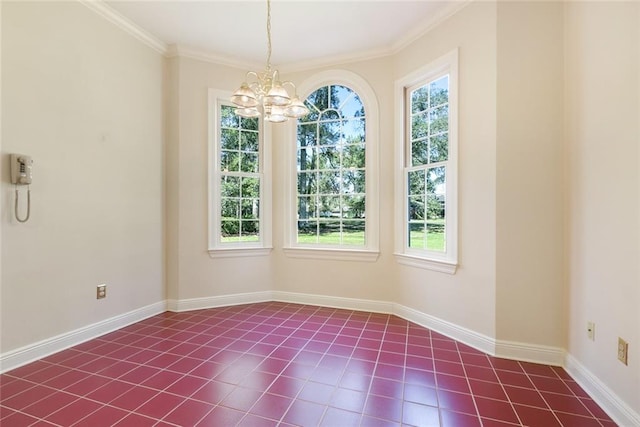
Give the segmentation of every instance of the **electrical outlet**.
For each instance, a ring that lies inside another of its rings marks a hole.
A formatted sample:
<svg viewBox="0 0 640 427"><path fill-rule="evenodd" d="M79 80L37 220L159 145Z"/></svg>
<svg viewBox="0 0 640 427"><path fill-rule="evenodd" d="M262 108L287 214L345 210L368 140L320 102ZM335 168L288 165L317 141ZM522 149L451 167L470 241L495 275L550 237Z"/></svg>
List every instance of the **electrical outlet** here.
<svg viewBox="0 0 640 427"><path fill-rule="evenodd" d="M587 327L587 334L589 339L593 341L595 341L595 323L593 322L588 322Z"/></svg>
<svg viewBox="0 0 640 427"><path fill-rule="evenodd" d="M106 298L107 294L107 286L106 284L102 284L97 286L96 298L99 299L101 299Z"/></svg>
<svg viewBox="0 0 640 427"><path fill-rule="evenodd" d="M626 341L619 337L618 342L618 359L623 363L628 366L628 344Z"/></svg>

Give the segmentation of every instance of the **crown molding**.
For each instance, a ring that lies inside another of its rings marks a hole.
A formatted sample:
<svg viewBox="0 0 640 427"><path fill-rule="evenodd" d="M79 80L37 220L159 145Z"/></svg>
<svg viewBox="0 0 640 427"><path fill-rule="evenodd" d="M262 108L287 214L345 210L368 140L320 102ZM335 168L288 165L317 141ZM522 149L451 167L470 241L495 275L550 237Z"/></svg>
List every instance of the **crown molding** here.
<svg viewBox="0 0 640 427"><path fill-rule="evenodd" d="M77 0L82 4L94 12L98 14L124 31L128 33L149 47L163 55L167 55L168 48L166 43L140 27L136 24L109 6L102 0Z"/></svg>
<svg viewBox="0 0 640 427"><path fill-rule="evenodd" d="M210 63L242 69L260 69L264 67L264 64L260 64L253 62L238 60L230 57L209 52L186 46L172 44L168 46L165 55L170 58L175 57L188 58Z"/></svg>
<svg viewBox="0 0 640 427"><path fill-rule="evenodd" d="M419 26L410 31L403 37L392 44L389 50L391 55L397 53L407 47L418 39L422 37L446 20L457 13L465 7L472 3L475 0L460 0L458 1L448 2L446 6L428 19L427 19Z"/></svg>

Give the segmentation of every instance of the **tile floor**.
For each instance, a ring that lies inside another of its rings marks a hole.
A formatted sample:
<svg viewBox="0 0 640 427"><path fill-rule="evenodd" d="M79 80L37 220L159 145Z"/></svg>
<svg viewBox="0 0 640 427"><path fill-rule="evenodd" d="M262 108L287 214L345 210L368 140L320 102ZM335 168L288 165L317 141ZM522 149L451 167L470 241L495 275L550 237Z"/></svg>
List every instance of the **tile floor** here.
<svg viewBox="0 0 640 427"><path fill-rule="evenodd" d="M1 427L34 426L290 426L474 426L607 427L616 425L561 368L495 358L396 316L273 302L178 313L164 313L3 374L0 378L0 423Z"/></svg>

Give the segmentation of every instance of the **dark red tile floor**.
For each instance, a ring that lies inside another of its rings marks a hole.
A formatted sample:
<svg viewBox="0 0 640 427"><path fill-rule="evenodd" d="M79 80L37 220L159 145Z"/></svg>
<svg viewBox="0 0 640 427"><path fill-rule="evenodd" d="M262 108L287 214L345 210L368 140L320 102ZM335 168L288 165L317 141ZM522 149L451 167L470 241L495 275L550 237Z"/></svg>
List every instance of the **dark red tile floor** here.
<svg viewBox="0 0 640 427"><path fill-rule="evenodd" d="M616 425L561 368L496 358L395 316L275 302L158 315L3 374L0 378L0 423L3 427L26 426L284 426L474 426L607 427Z"/></svg>

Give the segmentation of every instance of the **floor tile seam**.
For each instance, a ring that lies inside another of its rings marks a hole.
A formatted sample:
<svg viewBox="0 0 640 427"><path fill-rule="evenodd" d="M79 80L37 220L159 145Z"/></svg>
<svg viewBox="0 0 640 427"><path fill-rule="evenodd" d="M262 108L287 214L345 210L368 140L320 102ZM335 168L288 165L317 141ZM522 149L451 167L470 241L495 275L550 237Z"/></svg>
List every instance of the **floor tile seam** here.
<svg viewBox="0 0 640 427"><path fill-rule="evenodd" d="M323 405L325 407L321 416L319 420L318 425L322 422L330 405L331 398L336 391L337 388L339 388L339 383L343 376L346 371L347 362L341 373L337 384L335 384L334 389L331 395L327 404ZM313 382L310 377L305 380L303 385L292 400L290 404L283 414L279 422L284 422L284 418L293 405L304 388L309 382ZM346 327L347 319L334 339L327 349L331 347L331 344L335 343L335 340L340 336L340 332ZM323 357L327 355L327 352L325 351L322 356L319 360L314 367L314 371L318 368L321 361ZM313 336L307 339L307 343L314 338L315 334ZM361 337L364 331L364 327L360 333L359 337ZM330 315L323 324L324 326L329 319L330 319ZM351 352L351 356L355 350L355 345ZM351 311L349 318L353 315L353 311ZM297 356L303 350L301 350L295 355ZM287 366L293 362L294 357L290 363ZM349 360L352 358L349 356ZM307 401L303 399L299 400ZM311 403L317 403L316 401ZM363 411L364 409L364 403L363 405ZM278 374L278 379L280 376ZM282 370L286 369L286 367Z"/></svg>
<svg viewBox="0 0 640 427"><path fill-rule="evenodd" d="M205 402L199 401L195 399L190 399L200 403L204 403L210 405L209 410L192 425L196 426L206 418L219 404L212 404ZM178 409L178 407L185 403L185 402L191 398L188 398L180 404L175 407L160 420L159 421L168 423L175 426L180 427L180 424L178 424L168 421L166 418Z"/></svg>
<svg viewBox="0 0 640 427"><path fill-rule="evenodd" d="M524 425L519 413L517 412L513 402L510 397L506 390L504 385L501 380L494 366L492 365L491 364L491 369L495 376L500 387L508 401L510 406L515 414L517 418L519 423L522 425Z"/></svg>
<svg viewBox="0 0 640 427"><path fill-rule="evenodd" d="M471 395L473 404L475 409L477 418L479 421L481 426L485 426L484 425L483 421L480 415L478 404L476 400L476 396L473 392L466 368L465 364L462 362L462 367L464 374L465 379ZM456 349L458 349L457 341L454 340ZM458 355L460 358L462 360L460 355L458 350ZM434 369L436 368L434 360ZM437 379L437 374L436 377Z"/></svg>
<svg viewBox="0 0 640 427"><path fill-rule="evenodd" d="M560 426L564 426L564 425L551 407L549 403L542 393L533 382L529 376L527 372L525 372L525 373L533 385L533 389L538 393L547 406L547 411L551 413L559 424Z"/></svg>
<svg viewBox="0 0 640 427"><path fill-rule="evenodd" d="M77 398L73 400L67 404L61 407L59 407L53 411L42 417L38 417L31 414L29 414L23 411L22 412L33 417L40 419L53 424L58 424L51 421L47 420L47 418L61 411L72 404L82 399L82 397L79 397L75 395L72 395ZM36 405L42 401L41 399L40 401L36 402L31 405L29 405L22 409L27 409L32 406ZM46 396L49 397L51 396Z"/></svg>
<svg viewBox="0 0 640 427"><path fill-rule="evenodd" d="M47 421L43 418L32 415L19 410L15 410L13 409L12 408L13 412L10 416L4 418L5 422L10 417L16 414L18 414L32 418L36 420L32 423L28 425L33 425L37 423L44 422L49 423L55 426L59 427L63 427L58 424L48 421Z"/></svg>
<svg viewBox="0 0 640 427"><path fill-rule="evenodd" d="M368 387L365 401L363 407L362 417L360 421L360 427L364 427L362 424L366 408L369 401L369 398L372 394L371 390L373 385L373 376L375 376L375 369L379 362L381 349L384 338L388 324L389 318L387 320L382 336L380 340L380 345L377 351L376 361L374 365L374 369L371 380ZM400 416L401 421L403 418L402 408L401 407ZM403 401L404 399L404 386L403 388ZM366 323L365 326L366 328Z"/></svg>
<svg viewBox="0 0 640 427"><path fill-rule="evenodd" d="M251 410L264 395L267 394L267 391L275 382L281 376L283 371L288 367L302 350L303 349L299 349L296 353L287 363L280 371L267 387L262 391L260 391L261 395L256 400L245 412L245 415L238 421L241 422L251 411ZM264 358L265 360L273 354L276 350L280 348L278 344L270 354ZM281 417L284 417L291 406L295 400L294 398ZM305 383L296 396L300 393L306 384L310 380L306 379ZM225 407L227 406L221 405L224 400L223 398L218 404ZM250 371L252 372L256 372L257 367ZM238 383L238 385L234 385L235 388L240 387ZM295 313L293 313L288 317L291 318ZM294 330L294 332L300 329L299 327ZM320 308L319 308L313 313L316 313ZM308 341L312 339L312 337L306 340ZM317 369L317 364L313 367ZM326 318L324 324L322 325L326 324ZM246 378L246 374L245 376L242 378ZM298 312L300 310L297 310L296 313Z"/></svg>

